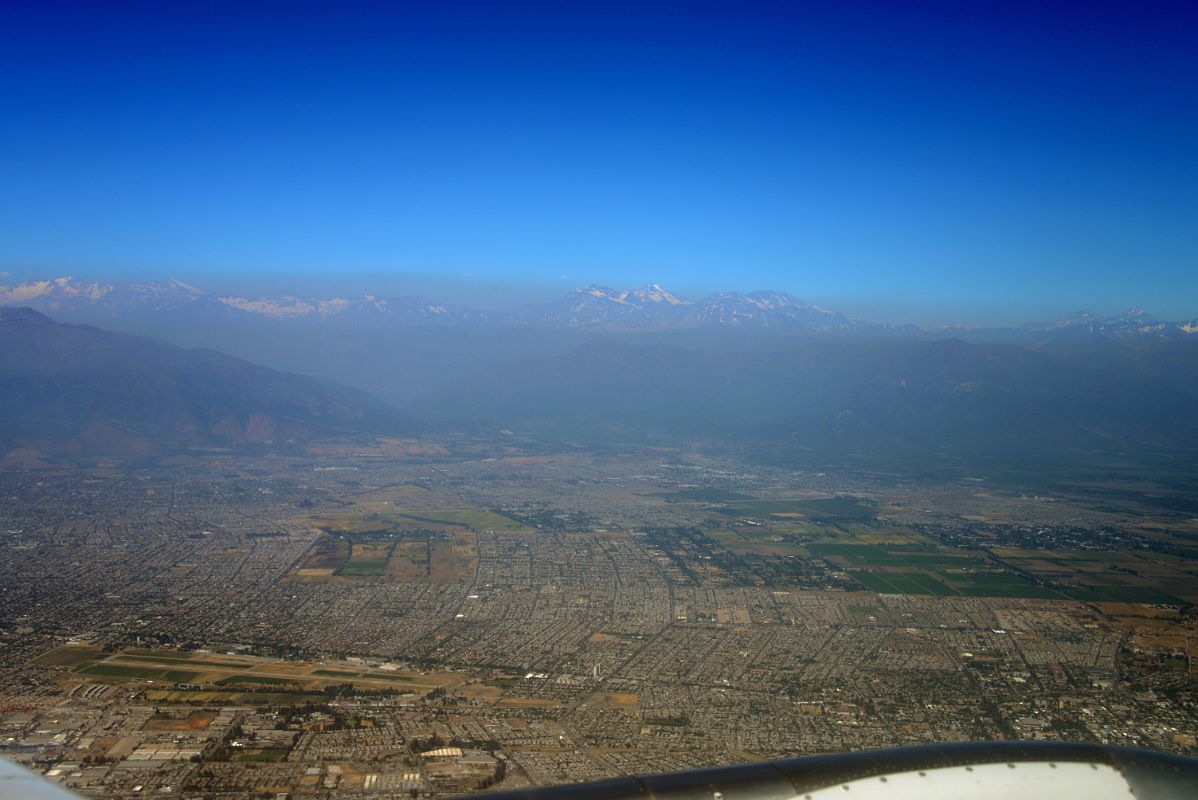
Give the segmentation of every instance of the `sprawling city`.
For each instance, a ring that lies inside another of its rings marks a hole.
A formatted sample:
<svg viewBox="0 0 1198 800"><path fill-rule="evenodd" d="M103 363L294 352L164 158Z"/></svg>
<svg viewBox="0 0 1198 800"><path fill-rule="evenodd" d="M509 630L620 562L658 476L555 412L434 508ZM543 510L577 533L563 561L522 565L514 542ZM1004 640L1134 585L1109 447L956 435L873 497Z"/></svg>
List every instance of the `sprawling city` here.
<svg viewBox="0 0 1198 800"><path fill-rule="evenodd" d="M1193 685L1198 521L1168 510L1169 487L1100 486L1084 476L1033 492L992 480L914 481L878 473L829 473L760 468L687 452L567 453L465 438L342 442L287 456L197 456L145 469L99 464L87 469L9 469L3 473L0 753L86 794L102 797L286 795L297 797L409 796L428 797L911 743L977 739L1081 740L1198 754L1198 700Z"/></svg>
<svg viewBox="0 0 1198 800"><path fill-rule="evenodd" d="M1192 1L1013 3L611 0L182 2L11 0L0 4L0 800L1173 800L1198 796L1198 6Z"/></svg>

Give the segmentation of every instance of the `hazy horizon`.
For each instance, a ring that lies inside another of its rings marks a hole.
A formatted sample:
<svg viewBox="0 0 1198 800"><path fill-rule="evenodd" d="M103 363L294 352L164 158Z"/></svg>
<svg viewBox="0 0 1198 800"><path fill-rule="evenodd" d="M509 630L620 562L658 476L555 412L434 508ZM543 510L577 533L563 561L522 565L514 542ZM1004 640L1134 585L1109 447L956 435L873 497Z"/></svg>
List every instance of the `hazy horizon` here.
<svg viewBox="0 0 1198 800"><path fill-rule="evenodd" d="M245 10L230 25L218 9L134 6L127 15L27 4L1 12L8 42L0 57L5 179L0 186L0 270L16 274L173 275L201 284L348 281L386 274L400 286L442 281L463 295L498 301L591 282L628 287L655 282L692 295L711 289L777 289L852 313L896 321L1028 322L1090 307L1108 314L1136 304L1163 318L1193 318L1198 290L1198 163L1192 143L1198 138L1198 13L1164 3L1131 15L1116 7L1052 8L929 6L919 12L887 6L706 7L675 14L669 7L405 6L344 15L316 7L292 16Z"/></svg>
<svg viewBox="0 0 1198 800"><path fill-rule="evenodd" d="M174 271L64 270L50 272L4 270L0 274L0 288L66 277L90 283L120 283L182 281L208 292L240 293L249 297L291 295L323 299L366 295L419 297L428 300L493 311L523 311L551 303L575 288L594 284L632 290L656 283L683 299L697 301L717 292L784 291L802 301L834 310L855 318L889 324L910 324L929 327L959 325L1011 326L1055 321L1075 312L1091 312L1111 318L1135 307L1164 322L1198 318L1198 307L1181 296L1175 302L1149 305L1133 296L1122 302L1080 291L1073 305L1048 299L1030 298L1022 304L990 301L985 298L936 302L934 298L891 298L875 295L824 295L805 292L801 286L749 284L715 285L663 281L648 275L625 282L611 282L600 277L564 275L553 281L505 281L470 275L352 272L331 275L267 274Z"/></svg>

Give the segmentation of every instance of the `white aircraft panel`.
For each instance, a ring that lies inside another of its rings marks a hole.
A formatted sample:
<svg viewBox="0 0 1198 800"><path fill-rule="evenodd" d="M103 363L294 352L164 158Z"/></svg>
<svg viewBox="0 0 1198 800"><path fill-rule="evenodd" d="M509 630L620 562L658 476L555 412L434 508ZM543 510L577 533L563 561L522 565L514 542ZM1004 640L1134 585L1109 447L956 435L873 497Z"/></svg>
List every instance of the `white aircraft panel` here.
<svg viewBox="0 0 1198 800"><path fill-rule="evenodd" d="M79 796L50 781L42 776L0 757L0 800L79 800Z"/></svg>
<svg viewBox="0 0 1198 800"><path fill-rule="evenodd" d="M1132 796L1127 782L1116 769L1103 764L1030 762L1011 764L986 764L897 773L852 781L797 796L801 800L895 800L899 798L916 798L923 800L1059 800L1063 798L1080 798L1084 800L1130 800Z"/></svg>

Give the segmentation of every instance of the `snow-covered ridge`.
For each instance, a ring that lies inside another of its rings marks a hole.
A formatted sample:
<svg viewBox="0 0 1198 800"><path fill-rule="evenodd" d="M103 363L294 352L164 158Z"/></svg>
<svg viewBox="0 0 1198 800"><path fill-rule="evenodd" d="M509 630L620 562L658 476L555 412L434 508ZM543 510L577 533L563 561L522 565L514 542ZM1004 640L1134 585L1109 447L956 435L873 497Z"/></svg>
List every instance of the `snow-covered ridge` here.
<svg viewBox="0 0 1198 800"><path fill-rule="evenodd" d="M579 302L585 302L589 300L603 301L622 304L643 306L655 304L662 304L670 306L679 306L690 305L691 301L682 298L666 290L657 284L650 284L635 290L619 290L595 284L591 284L574 290L569 297Z"/></svg>
<svg viewBox="0 0 1198 800"><path fill-rule="evenodd" d="M27 306L65 321L101 322L132 315L185 314L194 322L237 319L290 323L306 321L342 325L402 326L423 325L452 326L474 325L618 332L641 332L712 328L783 333L1007 336L1018 339L1039 338L1190 339L1198 335L1198 319L1173 323L1156 320L1138 306L1112 318L1084 310L1050 323L1031 324L1003 332L978 326L954 326L921 332L913 326L892 326L855 319L776 290L746 292L722 291L697 299L683 297L654 282L633 290L593 284L574 289L554 303L517 313L486 312L415 297L384 297L375 293L352 297L308 297L285 293L254 296L211 291L174 279L157 282L98 282L62 276L0 286L0 306Z"/></svg>
<svg viewBox="0 0 1198 800"><path fill-rule="evenodd" d="M249 313L282 319L311 315L326 316L343 312L350 307L350 301L342 298L311 302L291 296L286 296L276 301L265 299L251 299L233 296L216 297L216 301L228 307Z"/></svg>
<svg viewBox="0 0 1198 800"><path fill-rule="evenodd" d="M663 303L673 306L691 305L691 301L683 299L664 289L658 284L649 284L631 293L642 303Z"/></svg>
<svg viewBox="0 0 1198 800"><path fill-rule="evenodd" d="M1111 317L1105 317L1093 311L1081 311L1070 314L1060 320L1046 324L1024 326L1024 330L1034 333L1052 333L1064 336L1083 336L1120 339L1149 338L1173 339L1187 337L1198 333L1198 320L1167 322L1153 318L1141 307L1132 307L1121 314Z"/></svg>
<svg viewBox="0 0 1198 800"><path fill-rule="evenodd" d="M13 286L0 286L0 304L11 305L40 299L81 297L94 301L101 299L112 290L113 286L96 283L85 283L76 281L68 275L50 280L41 280L31 281Z"/></svg>
<svg viewBox="0 0 1198 800"><path fill-rule="evenodd" d="M529 319L534 324L612 332L696 328L714 326L783 331L856 331L875 326L848 318L839 313L804 302L784 292L764 291L745 293L726 291L716 293L696 301L682 297L654 283L635 290L619 289L592 284L574 290L561 300L542 308Z"/></svg>

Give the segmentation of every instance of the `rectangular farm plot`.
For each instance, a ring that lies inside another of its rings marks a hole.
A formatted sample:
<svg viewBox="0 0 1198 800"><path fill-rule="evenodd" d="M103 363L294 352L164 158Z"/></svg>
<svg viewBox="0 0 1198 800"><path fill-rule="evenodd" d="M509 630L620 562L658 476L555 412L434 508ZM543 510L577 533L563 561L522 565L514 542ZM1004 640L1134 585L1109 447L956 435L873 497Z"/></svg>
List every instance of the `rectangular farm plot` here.
<svg viewBox="0 0 1198 800"><path fill-rule="evenodd" d="M199 673L169 669L157 669L108 663L97 663L78 671L82 674L101 677L132 678L150 680L163 680L173 682L189 682L194 680Z"/></svg>
<svg viewBox="0 0 1198 800"><path fill-rule="evenodd" d="M348 559L336 573L341 575L366 577L373 576L382 576L394 546L393 542L361 542L363 543L352 543Z"/></svg>
<svg viewBox="0 0 1198 800"><path fill-rule="evenodd" d="M804 498L789 500L761 500L739 501L730 504L735 512L749 516L774 516L782 519L793 518L804 518L825 522L861 522L876 519L876 510L853 497L835 497L833 498Z"/></svg>
<svg viewBox="0 0 1198 800"><path fill-rule="evenodd" d="M944 596L1060 598L1061 594L1048 587L1039 585L1019 574L984 558L961 552L946 551L924 545L889 545L814 543L806 546L811 553L847 568L850 576L868 589L883 593Z"/></svg>
<svg viewBox="0 0 1198 800"><path fill-rule="evenodd" d="M429 528L357 533L327 533L318 539L291 575L291 579L305 581L368 581L451 582L474 574L477 557L476 535L460 526L443 526L443 531Z"/></svg>

